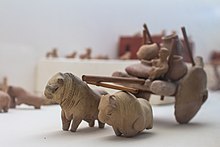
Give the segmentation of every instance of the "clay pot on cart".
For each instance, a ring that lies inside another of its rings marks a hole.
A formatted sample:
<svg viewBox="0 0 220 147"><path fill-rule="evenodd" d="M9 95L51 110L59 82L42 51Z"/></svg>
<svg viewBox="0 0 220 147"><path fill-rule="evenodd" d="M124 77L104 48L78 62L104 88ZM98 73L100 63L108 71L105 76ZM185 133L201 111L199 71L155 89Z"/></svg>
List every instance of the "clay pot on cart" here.
<svg viewBox="0 0 220 147"><path fill-rule="evenodd" d="M187 66L185 62L184 63L183 58L182 56L174 55L173 56L172 62L166 75L167 78L172 81L177 81L184 77L186 75L187 71Z"/></svg>

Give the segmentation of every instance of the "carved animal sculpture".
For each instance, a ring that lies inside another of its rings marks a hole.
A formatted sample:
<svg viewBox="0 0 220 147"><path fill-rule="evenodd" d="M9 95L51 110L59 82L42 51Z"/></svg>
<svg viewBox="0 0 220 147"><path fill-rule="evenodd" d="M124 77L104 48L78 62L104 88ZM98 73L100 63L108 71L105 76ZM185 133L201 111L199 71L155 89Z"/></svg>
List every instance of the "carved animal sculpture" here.
<svg viewBox="0 0 220 147"><path fill-rule="evenodd" d="M80 59L91 59L92 48L91 50L91 48L87 48L85 53L84 53L80 55Z"/></svg>
<svg viewBox="0 0 220 147"><path fill-rule="evenodd" d="M11 106L9 107L14 108L16 107L16 105L24 104L32 106L36 107L34 108L36 109L40 109L41 105L44 103L45 99L42 97L40 97L31 93L27 91L21 87L15 86L9 86L7 91L10 96L12 100L11 101Z"/></svg>
<svg viewBox="0 0 220 147"><path fill-rule="evenodd" d="M6 92L0 91L0 111L1 113L3 109L4 112L8 112L8 110L10 106L10 99L11 101L10 97Z"/></svg>
<svg viewBox="0 0 220 147"><path fill-rule="evenodd" d="M100 91L96 92L89 88L88 85L77 77L70 73L57 73L49 79L44 92L46 98L55 100L56 102L60 104L62 110L61 114L62 122L62 127L64 131L68 131L72 120L72 124L71 126L70 131L75 132L77 129L82 120L84 120L89 123L89 126L92 127L94 126L94 122L98 119L98 107L100 100L101 94L106 94L108 94L104 92L102 93ZM99 126L99 128L104 128L104 123L103 123L98 120Z"/></svg>
<svg viewBox="0 0 220 147"><path fill-rule="evenodd" d="M46 53L46 57L49 58L49 57L56 58L58 57L58 49L57 48L53 48L52 50Z"/></svg>
<svg viewBox="0 0 220 147"><path fill-rule="evenodd" d="M72 52L72 53L65 56L67 58L72 58L72 59L76 57L77 53L78 52L73 51L75 52Z"/></svg>
<svg viewBox="0 0 220 147"><path fill-rule="evenodd" d="M151 106L147 100L141 98L137 98L133 95L129 93L121 91L119 91L113 95L109 95L109 94L102 96L101 99L99 106L99 113L98 117L100 121L109 125L112 126L114 131L117 136L121 136L122 134L127 137L131 137L134 136L145 129L151 129L153 126L153 119L152 110Z"/></svg>

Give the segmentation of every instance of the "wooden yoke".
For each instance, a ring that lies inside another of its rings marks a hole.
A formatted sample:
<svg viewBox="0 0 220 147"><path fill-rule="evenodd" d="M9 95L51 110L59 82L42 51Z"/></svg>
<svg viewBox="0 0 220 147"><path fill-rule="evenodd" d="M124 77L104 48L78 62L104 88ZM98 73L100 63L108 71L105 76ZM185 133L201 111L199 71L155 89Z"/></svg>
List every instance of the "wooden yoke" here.
<svg viewBox="0 0 220 147"><path fill-rule="evenodd" d="M145 82L145 80L143 79L130 78L120 77L111 77L99 76L83 75L82 78L83 81L99 82L107 82L122 83L131 83L140 84L144 84Z"/></svg>
<svg viewBox="0 0 220 147"><path fill-rule="evenodd" d="M92 84L98 86L120 90L127 91L133 93L138 93L139 91L139 89L129 87L121 85L119 84L122 83L135 84L144 85L145 81L144 79L125 78L119 77L111 77L97 76L83 75L82 78L82 80L88 83L88 84ZM112 84L106 83L104 82L116 83L118 84Z"/></svg>

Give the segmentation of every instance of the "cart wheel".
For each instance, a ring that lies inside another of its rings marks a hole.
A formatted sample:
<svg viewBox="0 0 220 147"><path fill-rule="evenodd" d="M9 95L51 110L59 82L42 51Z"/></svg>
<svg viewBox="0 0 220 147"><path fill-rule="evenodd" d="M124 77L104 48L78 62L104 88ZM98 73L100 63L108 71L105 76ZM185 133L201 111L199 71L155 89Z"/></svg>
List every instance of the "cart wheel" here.
<svg viewBox="0 0 220 147"><path fill-rule="evenodd" d="M201 106L206 100L208 96L208 93L206 85L207 85L207 77L205 72L202 67L195 66L190 69L189 70L185 77L179 82L179 84L176 95L175 106L175 117L178 123L182 124L186 124L187 123L194 117L199 110Z"/></svg>

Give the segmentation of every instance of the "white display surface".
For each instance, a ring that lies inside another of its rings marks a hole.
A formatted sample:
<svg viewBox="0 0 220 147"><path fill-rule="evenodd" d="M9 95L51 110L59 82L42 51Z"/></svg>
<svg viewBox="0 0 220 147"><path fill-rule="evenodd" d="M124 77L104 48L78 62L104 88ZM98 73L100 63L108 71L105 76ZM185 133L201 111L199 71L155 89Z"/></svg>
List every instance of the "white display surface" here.
<svg viewBox="0 0 220 147"><path fill-rule="evenodd" d="M1 129L0 144L1 147L62 147L66 146L69 147L74 146L78 147L93 146L111 147L118 146L135 147L133 146L162 147L220 147L220 119L219 115L220 109L220 92L211 92L208 99L196 116L192 119L190 123L186 125L180 125L175 121L174 114L174 109L173 105L153 106L154 126L150 131L145 130L139 135L132 138L119 137L115 136L112 128L108 125L103 129L99 129L96 121L95 128L89 128L86 122L81 123L76 133L62 131L61 128L60 107L57 105L49 106L45 106L38 110L35 109L31 106L22 105L17 107L16 109L10 109L8 113L0 113L0 131Z"/></svg>

